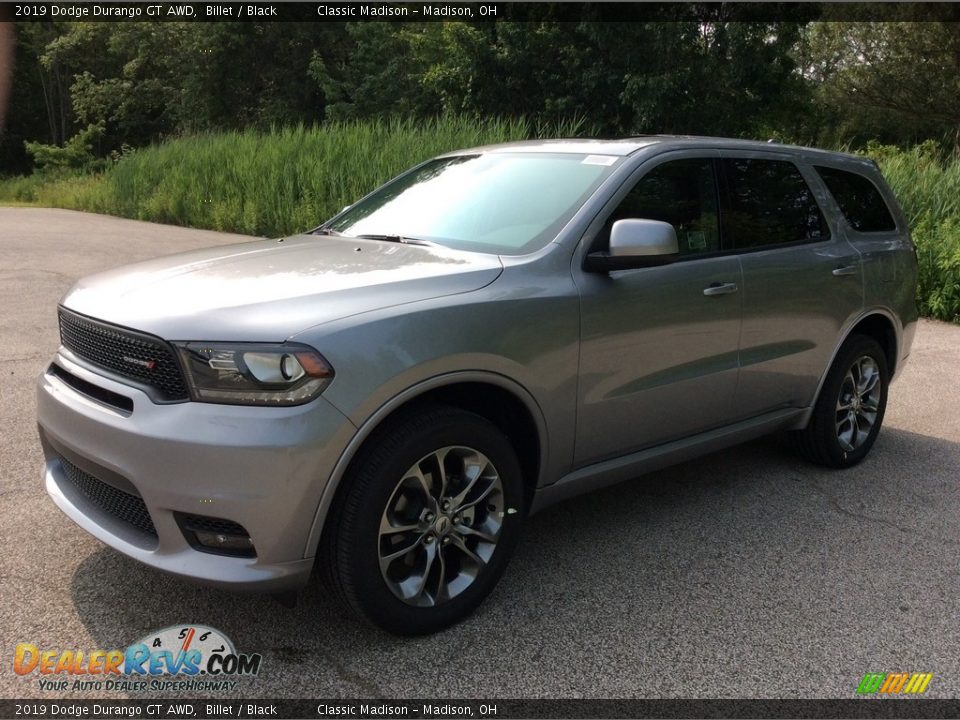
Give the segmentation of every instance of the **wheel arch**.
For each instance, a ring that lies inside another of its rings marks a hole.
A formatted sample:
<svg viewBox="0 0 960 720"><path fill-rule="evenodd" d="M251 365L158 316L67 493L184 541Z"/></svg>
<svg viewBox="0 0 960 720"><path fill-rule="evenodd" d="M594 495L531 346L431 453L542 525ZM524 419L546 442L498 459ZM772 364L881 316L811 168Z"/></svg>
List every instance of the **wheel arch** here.
<svg viewBox="0 0 960 720"><path fill-rule="evenodd" d="M862 313L850 323L832 351L829 361L822 372L815 393L808 409L801 417L795 427L799 429L806 426L818 401L827 377L841 348L852 335L861 334L874 338L883 348L887 357L891 381L897 370L902 329L894 314L883 308L873 308Z"/></svg>
<svg viewBox="0 0 960 720"><path fill-rule="evenodd" d="M374 431L399 413L425 404L443 404L474 412L488 419L500 428L514 447L521 466L528 506L539 483L542 470L546 465L548 447L546 425L541 409L531 394L515 381L495 373L480 371L465 371L441 375L415 384L385 402L363 422L337 461L322 494L308 537L304 557L315 557L326 519L352 463Z"/></svg>

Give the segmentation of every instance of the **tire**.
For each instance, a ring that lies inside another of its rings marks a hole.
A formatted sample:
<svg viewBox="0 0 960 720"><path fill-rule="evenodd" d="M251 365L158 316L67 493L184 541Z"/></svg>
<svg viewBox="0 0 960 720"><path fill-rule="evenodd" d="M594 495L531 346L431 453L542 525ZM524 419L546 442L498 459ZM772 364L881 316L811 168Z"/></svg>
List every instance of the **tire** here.
<svg viewBox="0 0 960 720"><path fill-rule="evenodd" d="M516 545L525 513L525 495L520 467L513 446L497 427L479 415L446 406L432 406L398 416L373 432L346 477L329 516L321 557L328 580L342 603L366 620L396 635L430 634L456 623L474 611L498 582ZM444 497L453 501L446 511L441 503ZM440 492L445 477L446 493Z"/></svg>
<svg viewBox="0 0 960 720"><path fill-rule="evenodd" d="M806 458L823 466L840 469L855 466L869 453L881 428L885 411L889 381L888 361L883 348L872 338L862 335L854 335L845 342L838 353L823 385L808 426L795 434L796 446Z"/></svg>

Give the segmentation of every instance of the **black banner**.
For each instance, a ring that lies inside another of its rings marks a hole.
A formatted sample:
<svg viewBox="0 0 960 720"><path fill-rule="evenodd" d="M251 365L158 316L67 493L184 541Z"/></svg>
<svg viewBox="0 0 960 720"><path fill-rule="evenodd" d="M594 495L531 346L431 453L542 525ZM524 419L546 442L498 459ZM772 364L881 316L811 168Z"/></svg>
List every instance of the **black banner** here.
<svg viewBox="0 0 960 720"><path fill-rule="evenodd" d="M960 3L874 3L840 2L836 3L684 2L391 2L96 2L75 0L71 2L20 2L0 3L0 15L18 22L76 21L122 22L130 21L259 22L349 22L372 21L426 22L455 20L485 22L495 21L626 22L637 21L683 22L698 21L756 22L832 20L895 21L960 21Z"/></svg>
<svg viewBox="0 0 960 720"><path fill-rule="evenodd" d="M202 699L170 700L0 700L0 718L165 718L170 720L196 718L354 718L358 719L389 718L426 718L431 720L477 718L511 719L516 718L917 718L960 718L960 700L913 699L775 700L458 700L218 700Z"/></svg>

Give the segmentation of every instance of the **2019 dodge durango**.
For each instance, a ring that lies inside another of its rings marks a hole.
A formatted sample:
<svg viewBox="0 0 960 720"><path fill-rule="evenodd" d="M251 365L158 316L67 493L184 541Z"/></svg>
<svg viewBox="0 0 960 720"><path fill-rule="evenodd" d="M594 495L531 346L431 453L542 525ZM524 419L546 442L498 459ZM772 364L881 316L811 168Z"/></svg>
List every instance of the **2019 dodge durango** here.
<svg viewBox="0 0 960 720"><path fill-rule="evenodd" d="M390 632L413 634L437 631L477 608L503 572L526 516L556 501L773 431L786 431L808 459L838 469L863 460L881 429L889 384L907 360L916 326L916 257L904 216L874 163L862 157L773 144L706 138L651 136L612 141L535 141L457 151L419 164L307 233L164 257L86 277L67 292L58 309L62 345L38 382L38 412L46 490L67 516L108 545L161 571L230 588L286 594L304 584L316 564L348 607Z"/></svg>

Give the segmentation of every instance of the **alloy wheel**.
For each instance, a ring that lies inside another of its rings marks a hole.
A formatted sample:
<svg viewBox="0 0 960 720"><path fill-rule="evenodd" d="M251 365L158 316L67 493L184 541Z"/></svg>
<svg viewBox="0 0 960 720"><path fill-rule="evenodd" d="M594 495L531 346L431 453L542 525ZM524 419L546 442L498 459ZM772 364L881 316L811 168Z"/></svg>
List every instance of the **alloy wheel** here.
<svg viewBox="0 0 960 720"><path fill-rule="evenodd" d="M409 605L424 607L440 605L459 595L472 585L492 557L501 534L504 515L504 497L502 481L495 467L483 453L465 446L447 446L426 455L407 470L397 484L381 517L378 542L379 562L382 577L394 595Z"/></svg>
<svg viewBox="0 0 960 720"><path fill-rule="evenodd" d="M836 408L836 426L837 438L842 449L847 452L851 452L862 446L869 436L876 422L882 391L880 370L875 360L868 354L856 360L848 370L842 382Z"/></svg>

